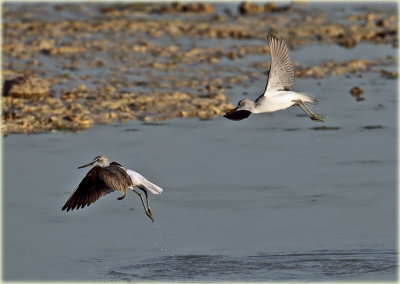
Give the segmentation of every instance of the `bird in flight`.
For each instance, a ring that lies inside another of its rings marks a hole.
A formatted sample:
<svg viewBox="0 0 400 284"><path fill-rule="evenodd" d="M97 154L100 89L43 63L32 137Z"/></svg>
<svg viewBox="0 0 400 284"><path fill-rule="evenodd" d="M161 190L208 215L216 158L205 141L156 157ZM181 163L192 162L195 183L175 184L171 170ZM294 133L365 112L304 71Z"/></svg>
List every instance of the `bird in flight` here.
<svg viewBox="0 0 400 284"><path fill-rule="evenodd" d="M66 211L82 208L93 203L103 196L114 191L118 191L123 194L117 200L122 200L126 196L128 188L136 193L140 198L146 214L154 223L154 218L149 206L148 197L148 192L155 194L160 194L163 190L162 188L149 181L137 172L127 169L118 163L114 162L109 163L109 160L104 156L96 156L91 163L78 167L81 168L92 166L94 167L92 168L83 179L64 205L61 210L68 210ZM134 188L137 187L141 192L138 191ZM142 193L144 193L145 201L142 194Z"/></svg>
<svg viewBox="0 0 400 284"><path fill-rule="evenodd" d="M267 37L271 53L271 64L265 89L263 94L254 101L248 99L244 99L239 101L236 108L226 113L223 117L233 120L241 120L247 118L253 113L260 113L273 112L286 109L292 106L298 106L313 120L319 122L325 122L325 117L311 111L307 104L314 104L318 102L317 100L304 93L299 93L290 90L293 84L294 76L293 66L289 56L289 52L285 43L275 35L269 34Z"/></svg>

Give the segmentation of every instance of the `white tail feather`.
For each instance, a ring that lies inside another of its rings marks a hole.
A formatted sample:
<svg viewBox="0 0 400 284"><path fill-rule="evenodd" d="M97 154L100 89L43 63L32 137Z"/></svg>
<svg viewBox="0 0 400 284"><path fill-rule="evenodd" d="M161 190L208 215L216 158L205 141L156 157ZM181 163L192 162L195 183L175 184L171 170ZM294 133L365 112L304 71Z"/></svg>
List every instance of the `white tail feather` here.
<svg viewBox="0 0 400 284"><path fill-rule="evenodd" d="M126 170L127 174L129 175L133 183L133 186L143 186L145 189L154 194L160 194L163 190L162 188L156 185L149 181L140 174L134 171L127 169Z"/></svg>
<svg viewBox="0 0 400 284"><path fill-rule="evenodd" d="M149 191L154 194L160 194L163 190L162 188L154 184L147 180L143 181L143 186Z"/></svg>
<svg viewBox="0 0 400 284"><path fill-rule="evenodd" d="M297 93L296 95L301 99L303 103L315 104L319 102L318 101L314 96L307 93Z"/></svg>

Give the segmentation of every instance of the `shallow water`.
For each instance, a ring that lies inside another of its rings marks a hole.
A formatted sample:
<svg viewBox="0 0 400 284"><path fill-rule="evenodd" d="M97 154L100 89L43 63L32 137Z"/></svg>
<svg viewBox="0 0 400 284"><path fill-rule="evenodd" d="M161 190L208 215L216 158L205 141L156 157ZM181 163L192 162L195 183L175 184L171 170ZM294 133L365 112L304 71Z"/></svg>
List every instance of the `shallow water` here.
<svg viewBox="0 0 400 284"><path fill-rule="evenodd" d="M200 281L282 281L286 280L297 281L393 281L397 279L397 131L397 80L385 79L372 70L361 75L336 76L320 79L296 79L295 90L306 90L318 96L320 102L313 110L328 117L324 125L308 120L297 107L270 114L252 116L240 122L229 121L221 117L207 122L194 119L147 123L135 121L124 124L100 125L79 134L58 132L33 135L9 135L3 139L4 186L3 197L3 271L5 280L34 280L38 281L75 280L96 280L127 281L139 280ZM118 193L111 193L86 209L66 213L60 210L69 195L88 171L75 169L101 153L140 173L166 190L159 196L150 195L150 203L156 219L155 225L147 218L136 195L130 194L122 201L117 201ZM319 51L328 50L329 60L341 60L344 53L347 58L378 58L377 54L396 55L396 49L381 46L362 45L350 51L321 45ZM261 80L247 86L242 85L225 91L233 103L247 92L253 99L263 88L265 83ZM301 62L312 62L317 48L304 46L292 52L293 60ZM348 92L355 85L363 87L365 101L357 102ZM266 60L261 54L258 60Z"/></svg>
<svg viewBox="0 0 400 284"><path fill-rule="evenodd" d="M217 279L221 281L269 281L311 279L315 281L330 279L332 276L338 280L381 280L391 274L396 267L396 255L392 252L349 251L345 252L335 251L317 251L310 253L284 254L265 254L236 257L220 255L192 255L170 256L142 261L130 261L121 265L110 271L105 275L113 279L128 281L133 280L161 280L170 281L188 279L195 281L208 281Z"/></svg>
<svg viewBox="0 0 400 284"><path fill-rule="evenodd" d="M395 279L397 254L396 243L396 111L395 81L387 81L378 96L368 96L366 101L357 102L343 91L347 78L322 79L322 86L328 90L321 94L318 110L328 115L327 130L317 130L315 124L295 109L269 115L253 116L239 124L221 118L210 121L178 120L149 124L138 122L95 127L82 133L52 133L37 135L12 135L4 138L4 194L5 280L99 280L103 279L230 280L282 280ZM103 198L84 210L66 213L59 210L72 190L87 172L75 168L99 154L104 154L141 173L166 189L162 195L149 197L157 221L154 225L147 219L136 196L132 194L120 202L116 193ZM368 94L373 92L373 75L363 77ZM380 102L384 107L376 109Z"/></svg>

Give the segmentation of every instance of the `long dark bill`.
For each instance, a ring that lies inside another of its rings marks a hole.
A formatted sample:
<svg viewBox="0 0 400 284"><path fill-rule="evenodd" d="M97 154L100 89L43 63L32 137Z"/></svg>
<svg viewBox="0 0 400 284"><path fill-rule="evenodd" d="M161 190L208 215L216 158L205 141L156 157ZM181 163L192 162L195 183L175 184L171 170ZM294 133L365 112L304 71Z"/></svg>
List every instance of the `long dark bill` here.
<svg viewBox="0 0 400 284"><path fill-rule="evenodd" d="M227 118L228 119L237 121L242 120L250 116L251 112L246 110L237 110L236 108L226 113L223 117Z"/></svg>
<svg viewBox="0 0 400 284"><path fill-rule="evenodd" d="M78 169L84 168L90 166L94 164L94 162L90 162L92 163L89 163L85 165L78 167Z"/></svg>

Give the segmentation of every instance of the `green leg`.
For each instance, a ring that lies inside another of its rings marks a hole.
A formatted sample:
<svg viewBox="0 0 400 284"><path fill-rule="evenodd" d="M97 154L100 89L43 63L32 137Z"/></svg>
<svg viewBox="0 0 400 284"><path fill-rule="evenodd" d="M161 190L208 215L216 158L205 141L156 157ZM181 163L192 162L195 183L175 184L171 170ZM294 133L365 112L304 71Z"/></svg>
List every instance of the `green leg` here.
<svg viewBox="0 0 400 284"><path fill-rule="evenodd" d="M142 196L141 193L138 192L134 189L132 189L140 198L146 214L152 221L154 224L154 219L151 213L146 207Z"/></svg>
<svg viewBox="0 0 400 284"><path fill-rule="evenodd" d="M302 101L298 101L294 104L300 107L310 118L311 119L318 122L325 122L325 117L321 115L313 113Z"/></svg>

